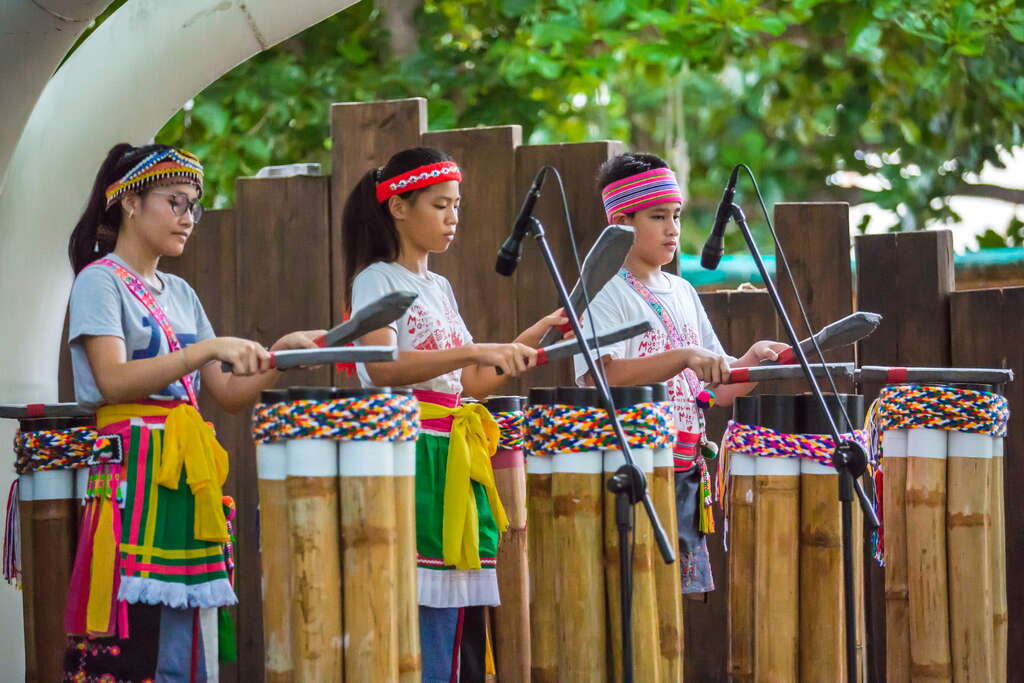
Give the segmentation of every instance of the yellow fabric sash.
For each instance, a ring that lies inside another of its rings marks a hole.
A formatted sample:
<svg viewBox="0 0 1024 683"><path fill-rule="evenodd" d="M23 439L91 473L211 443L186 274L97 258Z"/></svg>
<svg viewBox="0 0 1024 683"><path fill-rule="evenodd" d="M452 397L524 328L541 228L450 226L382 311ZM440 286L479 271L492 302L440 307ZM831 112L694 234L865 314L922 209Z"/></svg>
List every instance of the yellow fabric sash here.
<svg viewBox="0 0 1024 683"><path fill-rule="evenodd" d="M203 541L225 543L229 540L222 502L222 487L227 477L229 466L227 453L217 441L213 429L190 404L182 404L170 409L159 406L143 404L120 404L101 407L97 414L97 424L99 428L134 417L166 417L162 454L153 469L156 483L169 489L177 490L183 466L186 473L186 480L195 498L194 538Z"/></svg>
<svg viewBox="0 0 1024 683"><path fill-rule="evenodd" d="M436 404L420 401L420 418L426 420L453 417L446 471L442 529L443 560L445 564L461 570L480 569L479 542L479 519L471 482L475 481L484 486L499 532L504 532L508 526L508 519L499 497L490 458L496 453L499 437L499 426L485 407L479 404L466 404L453 409Z"/></svg>

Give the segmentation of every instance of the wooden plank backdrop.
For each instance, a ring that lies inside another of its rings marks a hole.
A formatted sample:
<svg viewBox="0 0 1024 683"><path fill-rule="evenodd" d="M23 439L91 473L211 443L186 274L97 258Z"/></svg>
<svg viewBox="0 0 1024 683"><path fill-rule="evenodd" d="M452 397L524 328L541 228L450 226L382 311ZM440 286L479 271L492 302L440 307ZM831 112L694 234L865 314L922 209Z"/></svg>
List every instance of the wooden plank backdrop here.
<svg viewBox="0 0 1024 683"><path fill-rule="evenodd" d="M510 226L510 217L516 213L515 161L516 149L521 144L521 129L518 125L482 128L431 132L423 135L422 142L426 146L444 150L457 160L464 179L460 186L461 208L456 238L447 252L431 259L431 269L448 278L458 298L460 312L475 340L482 342L504 342L513 340L520 330L516 290L521 277L517 271L511 278L495 274L495 255Z"/></svg>
<svg viewBox="0 0 1024 683"><path fill-rule="evenodd" d="M542 166L549 165L559 169L564 182L570 217L581 261L607 223L600 197L594 182L599 167L606 160L623 151L622 144L615 140L582 143L527 146L518 147L516 155L516 179L514 195L520 202ZM518 269L517 297L521 328L525 328L559 307L557 293L539 249L532 239L524 243L523 257ZM545 227L548 241L560 272L570 290L576 282L578 271L572 254L569 233L565 223L562 201L555 178L549 174L533 214ZM575 385L571 363L564 362L533 371L521 384L523 392L529 386ZM503 228L502 239L509 231L511 216ZM495 252L500 244L495 242Z"/></svg>

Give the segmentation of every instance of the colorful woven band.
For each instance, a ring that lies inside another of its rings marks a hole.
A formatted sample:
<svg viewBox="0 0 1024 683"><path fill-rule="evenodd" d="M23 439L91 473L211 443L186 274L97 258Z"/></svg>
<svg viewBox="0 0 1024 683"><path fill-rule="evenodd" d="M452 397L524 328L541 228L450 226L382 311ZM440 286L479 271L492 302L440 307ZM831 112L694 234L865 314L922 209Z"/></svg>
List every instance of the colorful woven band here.
<svg viewBox="0 0 1024 683"><path fill-rule="evenodd" d="M435 184L448 181L461 181L462 177L458 165L451 161L446 161L423 166L378 183L376 187L376 195L378 202L386 202L390 197L426 187Z"/></svg>
<svg viewBox="0 0 1024 683"><path fill-rule="evenodd" d="M731 452L760 457L777 458L802 458L826 465L831 465L834 448L834 441L830 435L818 434L795 434L781 433L765 427L747 425L730 421L724 437L724 445ZM867 448L867 433L863 430L857 430L840 436L845 440L857 441Z"/></svg>
<svg viewBox="0 0 1024 683"><path fill-rule="evenodd" d="M94 427L81 426L58 430L47 430L27 432L17 431L14 438L15 470L19 475L39 471L83 468L101 464L121 462L121 448L120 437L113 435L98 435Z"/></svg>
<svg viewBox="0 0 1024 683"><path fill-rule="evenodd" d="M550 456L555 454L618 449L618 442L604 409L563 405L542 405L529 407L525 418L526 424L525 443L530 455ZM638 448L666 448L671 445L673 435L671 419L663 407L655 403L642 403L618 410L617 414L630 446Z"/></svg>
<svg viewBox="0 0 1024 683"><path fill-rule="evenodd" d="M203 178L203 168L198 158L183 149L172 148L155 152L144 158L133 167L120 179L107 187L105 192L107 209L122 196L129 191L137 192L143 188L158 181L181 180L194 184L200 193L202 192Z"/></svg>
<svg viewBox="0 0 1024 683"><path fill-rule="evenodd" d="M1007 398L996 393L940 386L904 385L885 386L869 412L868 423L871 434L872 452L876 459L882 456L882 436L886 430L926 428L985 434L995 437L1005 437L1010 413Z"/></svg>
<svg viewBox="0 0 1024 683"><path fill-rule="evenodd" d="M522 450L524 443L524 431L525 415L524 411L499 411L491 413L499 427L500 431L498 450Z"/></svg>
<svg viewBox="0 0 1024 683"><path fill-rule="evenodd" d="M613 215L620 212L629 214L653 206L669 202L684 202L680 187L672 170L667 168L659 168L643 172L611 183L604 188L602 196L607 218L611 223Z"/></svg>
<svg viewBox="0 0 1024 683"><path fill-rule="evenodd" d="M304 400L256 406L253 416L253 439L262 443L291 439L313 439L391 441L414 441L419 431L419 405L413 397L399 394L378 394L370 396L334 399L327 401Z"/></svg>

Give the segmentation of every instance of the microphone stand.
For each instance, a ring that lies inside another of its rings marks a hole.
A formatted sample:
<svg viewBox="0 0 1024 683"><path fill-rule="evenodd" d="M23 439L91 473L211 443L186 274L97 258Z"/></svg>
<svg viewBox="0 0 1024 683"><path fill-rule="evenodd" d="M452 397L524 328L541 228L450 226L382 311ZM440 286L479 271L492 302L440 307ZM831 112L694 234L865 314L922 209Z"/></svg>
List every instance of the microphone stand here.
<svg viewBox="0 0 1024 683"><path fill-rule="evenodd" d="M579 320L571 314L573 310L565 284L560 275L540 221L531 215L528 220L526 234L535 238L559 295L560 300L575 334L577 343L598 389L602 404L608 415L626 463L611 476L606 484L607 489L616 495L616 523L618 531L620 574L620 601L622 620L623 664L623 682L633 683L631 607L632 603L632 560L629 539L633 529L635 503L641 502L650 520L658 547L666 565L675 562L675 553L660 523L647 490L646 477L633 458L624 432L616 414L614 404L606 378L599 370L595 360L587 348Z"/></svg>
<svg viewBox="0 0 1024 683"><path fill-rule="evenodd" d="M840 432L816 378L811 370L807 359L775 285L769 275L742 211L738 205L731 204L730 217L738 225L767 289L777 313L784 326L789 342L815 397L828 421L835 446L832 457L832 464L838 475L838 497L841 505L845 623L845 646L848 680L857 683L856 604L853 565L852 501L855 492L859 501L868 531L877 530L880 525L872 505L865 493L859 479L866 469L868 458L864 448L856 441L842 440Z"/></svg>

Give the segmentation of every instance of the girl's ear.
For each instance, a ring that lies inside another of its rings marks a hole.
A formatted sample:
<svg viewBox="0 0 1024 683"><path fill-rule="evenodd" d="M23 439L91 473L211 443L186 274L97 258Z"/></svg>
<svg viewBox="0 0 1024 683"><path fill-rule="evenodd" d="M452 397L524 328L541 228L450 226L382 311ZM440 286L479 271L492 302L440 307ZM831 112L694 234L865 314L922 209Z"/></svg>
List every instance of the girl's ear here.
<svg viewBox="0 0 1024 683"><path fill-rule="evenodd" d="M391 215L395 221L401 221L407 218L409 203L399 196L396 195L389 198L387 204L387 208Z"/></svg>
<svg viewBox="0 0 1024 683"><path fill-rule="evenodd" d="M137 194L133 192L128 192L121 200L120 202L126 216L130 218L135 214L141 211L141 197Z"/></svg>
<svg viewBox="0 0 1024 683"><path fill-rule="evenodd" d="M617 212L612 215L610 224L625 225L633 225L632 217L623 212Z"/></svg>

